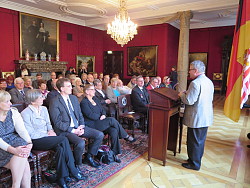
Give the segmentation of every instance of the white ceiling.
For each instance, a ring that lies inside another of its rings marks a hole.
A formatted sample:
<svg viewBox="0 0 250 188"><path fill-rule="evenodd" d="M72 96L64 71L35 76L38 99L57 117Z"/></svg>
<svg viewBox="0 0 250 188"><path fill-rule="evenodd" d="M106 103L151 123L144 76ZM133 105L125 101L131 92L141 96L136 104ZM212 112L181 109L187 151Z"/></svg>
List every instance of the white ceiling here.
<svg viewBox="0 0 250 188"><path fill-rule="evenodd" d="M178 20L170 19L178 12L191 10L193 13L193 17L191 20L191 29L196 28L200 28L235 25L238 5L239 0L128 0L127 5L128 13L132 21L140 25L138 26L159 24L168 22L178 28L179 24ZM103 30L107 30L107 24L111 22L114 18L114 16L117 12L119 7L119 0L0 0L0 7L6 8L22 12L36 15L50 18L80 25Z"/></svg>

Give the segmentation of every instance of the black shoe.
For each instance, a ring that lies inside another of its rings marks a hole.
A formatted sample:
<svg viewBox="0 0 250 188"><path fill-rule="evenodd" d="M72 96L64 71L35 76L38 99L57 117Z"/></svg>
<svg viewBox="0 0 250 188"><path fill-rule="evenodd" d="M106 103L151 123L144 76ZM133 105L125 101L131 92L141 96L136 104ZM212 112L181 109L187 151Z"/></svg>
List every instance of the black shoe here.
<svg viewBox="0 0 250 188"><path fill-rule="evenodd" d="M64 179L65 178L60 178L57 182L58 185L62 188L69 188L69 187L66 183Z"/></svg>
<svg viewBox="0 0 250 188"><path fill-rule="evenodd" d="M91 155L87 153L85 156L84 161L82 162L86 163L95 168L97 168L101 165L95 161L94 160Z"/></svg>
<svg viewBox="0 0 250 188"><path fill-rule="evenodd" d="M67 183L71 183L73 180L68 176L66 177L64 177L64 179L66 183L67 185Z"/></svg>
<svg viewBox="0 0 250 188"><path fill-rule="evenodd" d="M135 142L137 140L130 135L126 138L124 138L125 140L130 142L131 143Z"/></svg>
<svg viewBox="0 0 250 188"><path fill-rule="evenodd" d="M118 163L121 163L121 159L119 159L117 155L113 158L116 159L114 161Z"/></svg>
<svg viewBox="0 0 250 188"><path fill-rule="evenodd" d="M188 169L197 170L197 171L201 168L198 168L191 164L187 163L182 163L182 165L183 167Z"/></svg>
<svg viewBox="0 0 250 188"><path fill-rule="evenodd" d="M72 176L78 181L82 180L86 181L88 178L88 176L83 176L83 175L79 173L75 175Z"/></svg>
<svg viewBox="0 0 250 188"><path fill-rule="evenodd" d="M76 165L76 168L81 175L83 175L83 174L80 168L80 165Z"/></svg>

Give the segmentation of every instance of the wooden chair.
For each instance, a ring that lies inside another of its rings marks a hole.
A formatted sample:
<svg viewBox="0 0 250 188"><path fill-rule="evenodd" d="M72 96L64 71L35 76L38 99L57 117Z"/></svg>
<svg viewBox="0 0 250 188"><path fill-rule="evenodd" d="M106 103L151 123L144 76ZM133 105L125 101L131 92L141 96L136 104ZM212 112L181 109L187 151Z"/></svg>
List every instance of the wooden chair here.
<svg viewBox="0 0 250 188"><path fill-rule="evenodd" d="M223 82L222 84L223 80L223 73L213 73L213 77L214 89L215 93L217 90L221 95L222 93L222 88Z"/></svg>
<svg viewBox="0 0 250 188"><path fill-rule="evenodd" d="M31 156L28 159L30 166L31 173L32 179L32 186L35 186L37 188L39 187L38 176L37 163L37 159L35 154L34 156L31 152ZM5 188L11 187L12 182L12 178L11 171L9 169L2 167L0 169L0 187Z"/></svg>
<svg viewBox="0 0 250 188"><path fill-rule="evenodd" d="M136 124L143 123L144 123L145 118L143 114L135 112L132 111L132 107L131 103L130 94L126 94L128 95L122 95L118 97L117 109L118 115L117 113L118 121L123 125L125 124L129 127L126 127L130 130L132 130L132 135L134 138L134 131ZM145 131L145 127L142 127L143 131Z"/></svg>

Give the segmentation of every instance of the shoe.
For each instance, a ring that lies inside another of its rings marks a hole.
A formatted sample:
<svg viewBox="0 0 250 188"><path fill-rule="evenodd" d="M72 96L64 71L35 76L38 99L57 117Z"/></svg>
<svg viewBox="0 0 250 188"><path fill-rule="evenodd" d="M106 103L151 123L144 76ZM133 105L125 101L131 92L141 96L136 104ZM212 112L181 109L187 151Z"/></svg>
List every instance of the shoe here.
<svg viewBox="0 0 250 188"><path fill-rule="evenodd" d="M72 176L78 181L82 180L86 181L88 178L88 176L83 176L83 175L79 173L75 175Z"/></svg>
<svg viewBox="0 0 250 188"><path fill-rule="evenodd" d="M66 183L64 179L65 178L60 178L57 182L58 185L62 188L69 188L69 187Z"/></svg>
<svg viewBox="0 0 250 188"><path fill-rule="evenodd" d="M115 156L114 157L114 161L118 163L121 163L121 159L119 159L117 155Z"/></svg>
<svg viewBox="0 0 250 188"><path fill-rule="evenodd" d="M100 165L100 163L99 163L95 161L94 161L93 157L89 154L87 153L85 156L84 161L82 162L86 163L95 168L98 168Z"/></svg>
<svg viewBox="0 0 250 188"><path fill-rule="evenodd" d="M124 138L125 140L130 142L131 143L135 142L137 140L130 135L128 135L127 138Z"/></svg>
<svg viewBox="0 0 250 188"><path fill-rule="evenodd" d="M80 165L76 165L76 168L81 175L83 175L83 174L80 168Z"/></svg>
<svg viewBox="0 0 250 188"><path fill-rule="evenodd" d="M191 164L187 163L182 163L182 165L183 167L188 169L197 170L197 171L201 168L198 168Z"/></svg>
<svg viewBox="0 0 250 188"><path fill-rule="evenodd" d="M64 177L64 179L66 183L66 184L72 182L73 180L68 176L66 177Z"/></svg>

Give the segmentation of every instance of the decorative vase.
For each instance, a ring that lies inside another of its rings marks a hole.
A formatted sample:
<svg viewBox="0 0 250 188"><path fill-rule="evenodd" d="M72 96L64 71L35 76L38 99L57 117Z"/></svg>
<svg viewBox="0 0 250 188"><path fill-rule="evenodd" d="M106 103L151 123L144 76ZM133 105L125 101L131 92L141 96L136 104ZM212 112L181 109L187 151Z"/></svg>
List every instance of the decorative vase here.
<svg viewBox="0 0 250 188"><path fill-rule="evenodd" d="M56 61L59 61L59 53L57 53L56 56Z"/></svg>
<svg viewBox="0 0 250 188"><path fill-rule="evenodd" d="M51 54L48 54L48 61L51 61Z"/></svg>
<svg viewBox="0 0 250 188"><path fill-rule="evenodd" d="M25 55L25 58L28 62L29 58L29 52L27 48Z"/></svg>
<svg viewBox="0 0 250 188"><path fill-rule="evenodd" d="M34 60L37 61L37 54L35 52L34 56Z"/></svg>

